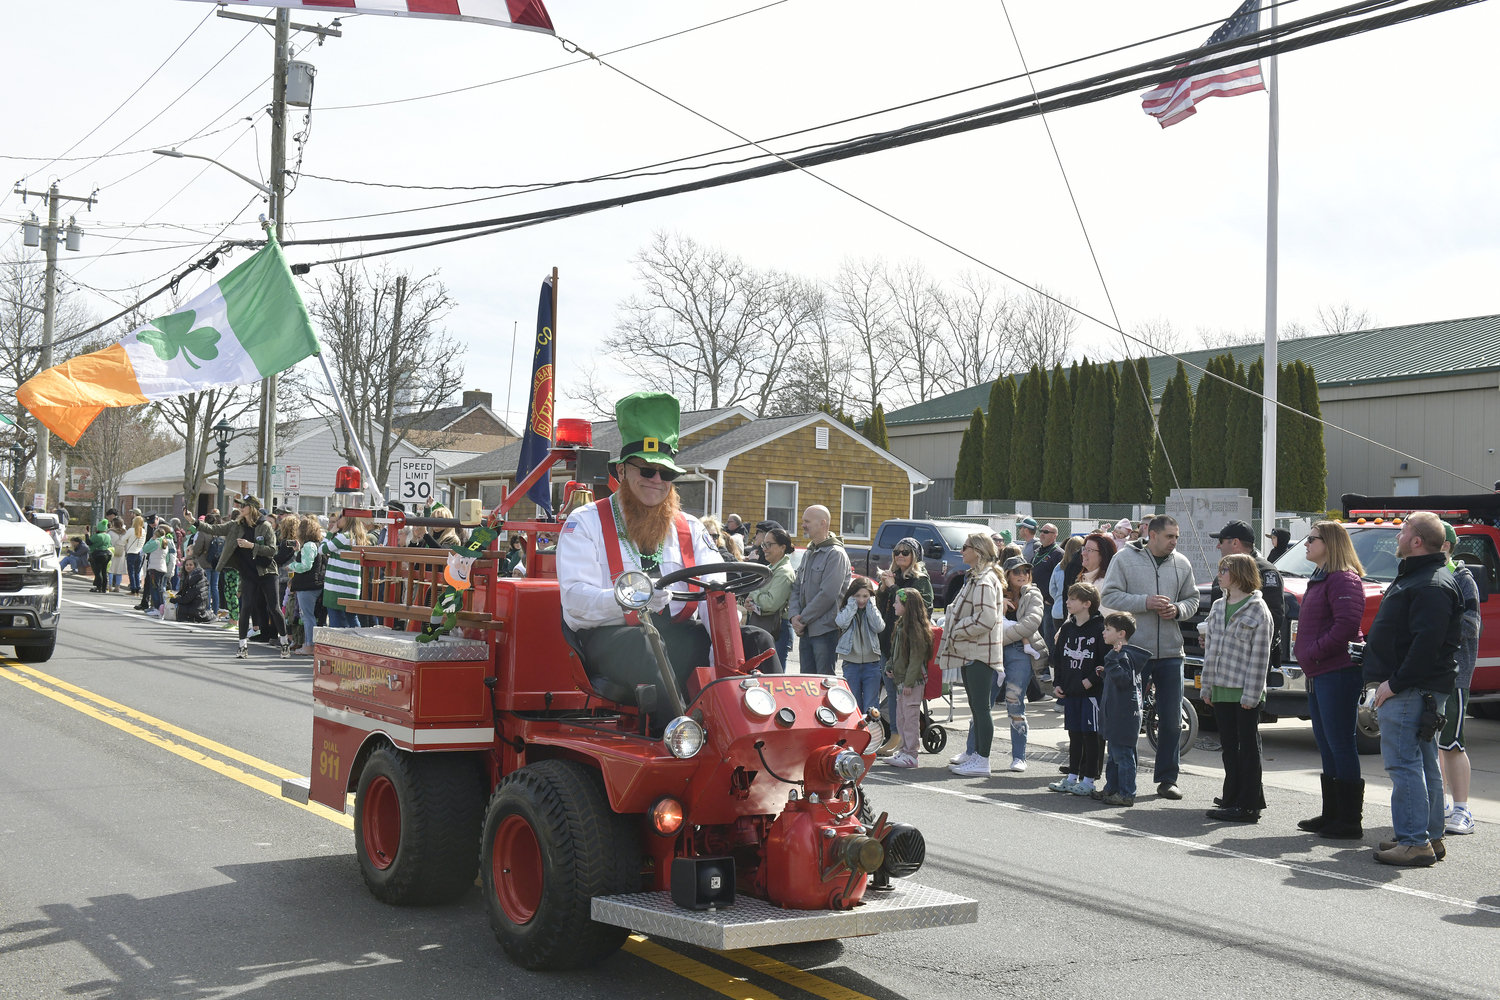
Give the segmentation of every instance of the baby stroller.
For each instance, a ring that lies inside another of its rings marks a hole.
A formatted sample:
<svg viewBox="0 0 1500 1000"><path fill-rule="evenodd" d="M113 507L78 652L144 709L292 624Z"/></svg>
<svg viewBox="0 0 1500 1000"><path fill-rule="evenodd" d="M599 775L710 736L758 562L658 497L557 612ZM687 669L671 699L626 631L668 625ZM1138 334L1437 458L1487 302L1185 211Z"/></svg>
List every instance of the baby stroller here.
<svg viewBox="0 0 1500 1000"><path fill-rule="evenodd" d="M941 698L943 693L942 671L936 663L936 650L940 644L942 632L940 627L934 629L934 654L928 665L927 674L919 716L920 735L922 747L925 752L934 754L942 752L946 746L948 735L946 728L935 721L928 707L928 702ZM894 706L888 706L889 699L884 697L880 705L881 722L886 735L885 747L890 747L892 737L895 732L895 717Z"/></svg>

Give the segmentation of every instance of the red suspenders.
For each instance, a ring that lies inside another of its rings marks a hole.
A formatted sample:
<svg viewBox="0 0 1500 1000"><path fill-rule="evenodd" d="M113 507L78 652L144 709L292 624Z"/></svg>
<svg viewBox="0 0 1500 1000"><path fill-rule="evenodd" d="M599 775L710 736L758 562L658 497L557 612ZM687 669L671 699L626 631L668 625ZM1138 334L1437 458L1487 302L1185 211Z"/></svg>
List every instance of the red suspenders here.
<svg viewBox="0 0 1500 1000"><path fill-rule="evenodd" d="M611 581L617 580L624 571L618 532L610 499L606 498L595 502L594 506L599 516L605 545L607 563ZM694 549L689 522L685 514L679 513L674 519L684 568L695 566ZM696 610L690 602L674 617L674 621L685 621ZM626 624L636 625L640 623L638 612L626 612ZM695 589L700 589L692 584L688 584Z"/></svg>

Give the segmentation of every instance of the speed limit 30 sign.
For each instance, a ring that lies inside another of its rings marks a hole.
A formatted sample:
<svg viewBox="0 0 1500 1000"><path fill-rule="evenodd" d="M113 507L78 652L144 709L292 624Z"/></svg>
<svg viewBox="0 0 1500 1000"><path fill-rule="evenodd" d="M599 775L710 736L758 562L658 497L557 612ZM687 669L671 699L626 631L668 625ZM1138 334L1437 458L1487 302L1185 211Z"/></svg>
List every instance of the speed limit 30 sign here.
<svg viewBox="0 0 1500 1000"><path fill-rule="evenodd" d="M435 487L435 461L427 458L400 458L399 463L397 498L404 503L424 505L432 503Z"/></svg>

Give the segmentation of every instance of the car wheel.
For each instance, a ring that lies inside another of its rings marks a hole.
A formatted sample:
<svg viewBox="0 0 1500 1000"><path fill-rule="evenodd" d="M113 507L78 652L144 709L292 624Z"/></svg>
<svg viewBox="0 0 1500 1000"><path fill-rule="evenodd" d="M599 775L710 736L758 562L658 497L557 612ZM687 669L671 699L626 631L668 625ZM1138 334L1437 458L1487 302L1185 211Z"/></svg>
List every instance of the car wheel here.
<svg viewBox="0 0 1500 1000"><path fill-rule="evenodd" d="M1374 755L1381 753L1380 730L1377 714L1374 709L1365 707L1363 698L1357 710L1356 725L1356 741L1358 753L1362 755Z"/></svg>
<svg viewBox="0 0 1500 1000"><path fill-rule="evenodd" d="M478 838L484 807L482 776L471 756L451 753L411 754L387 745L372 754L361 771L354 821L356 855L367 887L376 898L393 905L420 905L447 902L463 894L474 882L478 860Z"/></svg>
<svg viewBox="0 0 1500 1000"><path fill-rule="evenodd" d="M594 965L619 949L629 934L628 929L596 922L591 919L591 900L596 896L641 891L640 817L625 817L612 811L598 770L574 761L544 760L512 772L495 790L486 813L481 843L482 885L492 931L509 958L531 971L571 969Z"/></svg>
<svg viewBox="0 0 1500 1000"><path fill-rule="evenodd" d="M55 652L56 640L55 634L47 643L40 645L15 645L16 658L21 662L34 663L47 662Z"/></svg>

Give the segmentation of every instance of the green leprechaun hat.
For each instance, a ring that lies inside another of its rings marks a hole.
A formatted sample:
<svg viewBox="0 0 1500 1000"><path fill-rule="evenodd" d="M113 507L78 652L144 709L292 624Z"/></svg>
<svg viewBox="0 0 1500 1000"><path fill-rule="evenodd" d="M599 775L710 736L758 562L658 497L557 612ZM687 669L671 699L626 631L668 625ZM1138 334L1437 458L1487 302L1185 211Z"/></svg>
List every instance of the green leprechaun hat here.
<svg viewBox="0 0 1500 1000"><path fill-rule="evenodd" d="M616 403L616 419L622 442L617 462L622 462L631 457L638 457L651 464L658 465L678 474L685 472L672 461L678 450L680 418L680 404L676 397L666 392L642 391L628 395Z"/></svg>

